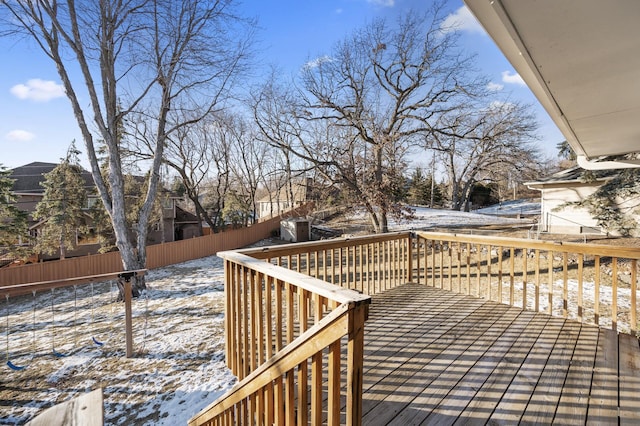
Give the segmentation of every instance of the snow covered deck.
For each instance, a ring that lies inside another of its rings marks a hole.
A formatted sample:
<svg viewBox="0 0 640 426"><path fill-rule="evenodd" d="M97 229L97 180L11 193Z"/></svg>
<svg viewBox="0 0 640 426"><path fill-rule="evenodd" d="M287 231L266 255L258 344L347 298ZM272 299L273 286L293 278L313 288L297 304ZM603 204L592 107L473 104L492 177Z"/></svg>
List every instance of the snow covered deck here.
<svg viewBox="0 0 640 426"><path fill-rule="evenodd" d="M373 296L368 320L365 327L363 406L362 423L366 425L455 424L518 424L619 424L637 424L640 420L640 351L637 338L574 321L516 308L471 296L462 296L449 291L410 283Z"/></svg>

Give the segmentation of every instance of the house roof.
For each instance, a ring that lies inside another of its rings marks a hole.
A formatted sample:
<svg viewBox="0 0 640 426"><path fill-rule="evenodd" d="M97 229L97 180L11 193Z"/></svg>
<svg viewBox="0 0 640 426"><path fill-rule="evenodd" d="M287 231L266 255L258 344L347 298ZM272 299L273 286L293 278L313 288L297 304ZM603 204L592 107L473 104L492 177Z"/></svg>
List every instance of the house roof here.
<svg viewBox="0 0 640 426"><path fill-rule="evenodd" d="M38 162L34 162L12 169L9 178L14 179L12 188L12 192L23 194L44 194L44 188L39 184L44 181L44 174L51 172L58 164L54 163ZM93 188L94 184L92 176L90 172L83 170L82 175L85 181L85 188Z"/></svg>
<svg viewBox="0 0 640 426"><path fill-rule="evenodd" d="M612 2L597 0L464 0L468 6L533 92L552 118L576 153L591 160L600 156L618 155L640 151L640 77L640 36L638 22L640 15L640 0L619 0Z"/></svg>
<svg viewBox="0 0 640 426"><path fill-rule="evenodd" d="M588 171L580 167L577 166L560 171L551 175L538 180L524 183L527 187L537 188L548 185L569 184L574 184L580 182L584 183L593 182L597 182L600 184L615 177L620 172L616 170L603 170L589 171L588 177L585 173Z"/></svg>

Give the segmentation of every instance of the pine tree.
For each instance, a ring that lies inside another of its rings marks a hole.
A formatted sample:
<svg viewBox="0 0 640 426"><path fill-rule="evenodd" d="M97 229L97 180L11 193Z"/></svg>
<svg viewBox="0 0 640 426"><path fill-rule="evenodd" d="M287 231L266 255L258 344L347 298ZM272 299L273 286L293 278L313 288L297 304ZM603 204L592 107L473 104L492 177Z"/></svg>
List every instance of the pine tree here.
<svg viewBox="0 0 640 426"><path fill-rule="evenodd" d="M10 178L10 171L0 164L0 247L3 253L19 257L25 254L18 244L21 238L25 238L27 233L27 215L15 205L16 198L11 192L11 190L14 180Z"/></svg>
<svg viewBox="0 0 640 426"><path fill-rule="evenodd" d="M421 168L416 168L410 180L410 183L408 191L408 202L412 204L421 205L427 205L431 206L432 202L432 188L433 190L433 204L437 205L441 203L443 198L440 186L434 183L431 175L425 175Z"/></svg>
<svg viewBox="0 0 640 426"><path fill-rule="evenodd" d="M40 229L36 243L36 252L54 255L59 249L61 259L64 259L68 250L76 248L78 233L83 233L87 231L84 208L86 206L87 194L84 180L78 158L79 151L75 148L75 144L73 141L65 159L49 173L45 174L45 180L41 184L45 189L44 197L38 204L33 215L34 219L45 221Z"/></svg>

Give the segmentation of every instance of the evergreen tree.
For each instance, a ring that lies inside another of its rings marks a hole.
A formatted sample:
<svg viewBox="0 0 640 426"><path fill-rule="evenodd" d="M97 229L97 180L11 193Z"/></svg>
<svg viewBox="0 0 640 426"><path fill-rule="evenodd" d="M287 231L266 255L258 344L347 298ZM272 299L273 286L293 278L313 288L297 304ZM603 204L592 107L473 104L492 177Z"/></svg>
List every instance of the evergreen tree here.
<svg viewBox="0 0 640 426"><path fill-rule="evenodd" d="M9 254L13 256L21 257L24 253L18 245L19 240L26 237L28 225L26 213L18 209L15 204L16 198L11 192L11 190L14 180L9 177L10 173L5 167L0 165L0 247L3 253Z"/></svg>
<svg viewBox="0 0 640 426"><path fill-rule="evenodd" d="M426 175L421 168L416 168L416 169L411 177L407 199L410 204L423 205L428 205L432 207L432 188L433 190L433 204L437 205L441 204L443 197L440 185L434 183L431 175Z"/></svg>
<svg viewBox="0 0 640 426"><path fill-rule="evenodd" d="M640 212L640 169L625 169L608 181L592 194L581 201L573 203L567 203L562 206L574 205L586 208L597 221L599 226L608 231L616 231L623 236L640 236L640 225L637 219Z"/></svg>
<svg viewBox="0 0 640 426"><path fill-rule="evenodd" d="M240 226L247 226L252 212L251 208L243 197L235 191L231 191L227 196L225 201L225 205L222 211L223 220L227 223L231 223L234 229Z"/></svg>
<svg viewBox="0 0 640 426"><path fill-rule="evenodd" d="M83 170L79 164L78 156L80 152L75 147L75 142L72 142L65 159L49 173L45 174L45 180L41 184L45 189L44 197L38 204L33 215L34 219L45 221L40 229L36 243L36 252L52 255L59 250L61 259L65 258L67 251L76 247L78 233L86 232L85 213L83 209L86 205L87 195L85 187L85 181L82 175Z"/></svg>

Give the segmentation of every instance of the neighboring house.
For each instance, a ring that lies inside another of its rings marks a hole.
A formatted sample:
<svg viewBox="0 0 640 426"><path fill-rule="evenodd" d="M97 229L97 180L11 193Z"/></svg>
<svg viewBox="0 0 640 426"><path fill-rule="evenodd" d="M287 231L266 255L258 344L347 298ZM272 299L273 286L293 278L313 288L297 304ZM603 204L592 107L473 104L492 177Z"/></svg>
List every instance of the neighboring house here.
<svg viewBox="0 0 640 426"><path fill-rule="evenodd" d="M44 198L44 188L40 185L44 180L44 174L48 173L56 167L55 163L34 162L12 169L9 177L14 180L12 191L16 196L17 207L29 214L29 232L32 237L37 237L39 228L43 225L44 221L35 221L32 216L37 204ZM163 221L155 224L150 231L148 237L149 244L154 244L199 236L199 228L195 216L185 211L176 205L179 198L170 194L163 201ZM97 253L100 247L96 238L91 238L91 219L87 214L87 223L89 227L89 235L78 236L78 245L76 249L68 252L67 257L79 256L89 254ZM83 171L82 175L85 181L85 188L87 192L87 210L93 205L100 202L95 187L91 173L87 171ZM56 258L45 256L44 259Z"/></svg>
<svg viewBox="0 0 640 426"><path fill-rule="evenodd" d="M607 232L598 225L597 221L586 208L570 205L570 203L581 201L592 194L605 183L616 176L617 172L613 170L593 171L589 180L583 177L585 170L579 167L573 168L561 171L548 177L537 181L524 183L530 188L541 191L541 216L539 229L544 232L571 234L606 234ZM626 211L628 215L633 215L632 211L638 206L634 205L629 209L629 200L619 200L618 204L623 212Z"/></svg>
<svg viewBox="0 0 640 426"><path fill-rule="evenodd" d="M304 178L303 180L292 183L291 191L293 194L293 201L291 197L290 189L288 185L271 192L262 198L258 200L258 216L259 220L267 219L286 211L303 205L310 201L314 201L313 186L313 179L309 178Z"/></svg>

